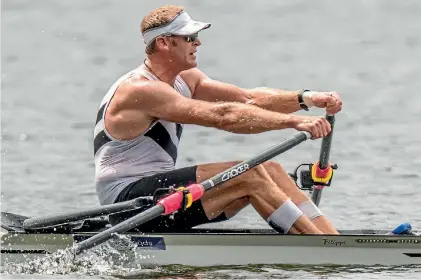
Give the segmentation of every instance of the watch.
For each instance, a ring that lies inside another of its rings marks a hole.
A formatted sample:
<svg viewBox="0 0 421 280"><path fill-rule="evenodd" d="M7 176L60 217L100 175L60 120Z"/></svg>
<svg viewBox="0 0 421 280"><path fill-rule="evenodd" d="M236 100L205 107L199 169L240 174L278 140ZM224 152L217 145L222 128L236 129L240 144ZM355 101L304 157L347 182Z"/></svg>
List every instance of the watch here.
<svg viewBox="0 0 421 280"><path fill-rule="evenodd" d="M305 90L300 90L298 96L298 101L301 108L307 111L309 111L309 107L304 103L303 94L305 92L309 91L311 90L303 89Z"/></svg>

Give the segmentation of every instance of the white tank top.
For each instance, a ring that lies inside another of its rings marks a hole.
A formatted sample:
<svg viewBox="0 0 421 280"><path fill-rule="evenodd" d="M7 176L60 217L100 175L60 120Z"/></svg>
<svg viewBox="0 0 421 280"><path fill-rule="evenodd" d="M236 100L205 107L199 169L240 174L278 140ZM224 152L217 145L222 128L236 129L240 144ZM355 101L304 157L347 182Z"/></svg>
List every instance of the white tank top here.
<svg viewBox="0 0 421 280"><path fill-rule="evenodd" d="M142 64L142 66L129 72L121 77L112 85L100 104L94 131L94 145L95 177L96 191L101 204L112 204L124 188L131 183L140 179L140 178L162 172L173 170L176 162L178 146L182 132L183 125L162 120L157 120L152 123L144 133L131 140L117 140L110 135L105 128L104 124L104 120L109 103L120 83L135 74L143 76L150 80L159 80L156 76L146 70ZM191 93L189 87L181 77L177 75L174 86L174 89L185 97L191 98Z"/></svg>

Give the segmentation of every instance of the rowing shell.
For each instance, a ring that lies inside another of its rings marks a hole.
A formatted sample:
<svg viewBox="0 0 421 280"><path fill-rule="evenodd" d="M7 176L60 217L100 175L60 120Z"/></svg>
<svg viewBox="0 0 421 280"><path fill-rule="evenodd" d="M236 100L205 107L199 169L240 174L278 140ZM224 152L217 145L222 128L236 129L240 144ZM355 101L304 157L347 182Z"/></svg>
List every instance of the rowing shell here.
<svg viewBox="0 0 421 280"><path fill-rule="evenodd" d="M139 265L157 266L178 264L196 266L267 264L326 265L402 265L421 264L421 236L413 235L389 235L387 230L340 230L341 235L282 235L270 229L213 229L197 228L184 232L156 234L146 234L131 232L122 235L130 238L130 246L125 249L130 250L136 245L136 254L140 257L135 260ZM106 220L87 220L82 223L67 225L60 228L50 229L44 229L38 232L29 232L2 228L1 245L2 265L9 262L20 262L67 248L78 242L85 240L108 227ZM7 213L9 218L13 214Z"/></svg>

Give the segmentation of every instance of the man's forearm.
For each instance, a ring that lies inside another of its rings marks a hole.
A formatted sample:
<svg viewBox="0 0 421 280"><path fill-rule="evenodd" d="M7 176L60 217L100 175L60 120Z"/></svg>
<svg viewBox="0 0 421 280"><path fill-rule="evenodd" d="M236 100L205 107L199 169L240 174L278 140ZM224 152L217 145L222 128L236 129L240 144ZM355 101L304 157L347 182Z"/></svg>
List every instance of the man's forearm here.
<svg viewBox="0 0 421 280"><path fill-rule="evenodd" d="M261 109L263 108L255 108L241 104L228 102L215 106L212 112L207 114L206 119L208 119L207 123L211 123L213 126L223 130L229 131L234 133L251 134L274 130L279 130L289 128L294 128L300 121L300 117L292 114L285 114Z"/></svg>
<svg viewBox="0 0 421 280"><path fill-rule="evenodd" d="M284 113L292 113L298 111L302 109L299 104L298 97L299 91L287 91L270 88L255 88L249 90L249 100L246 104L251 104L267 110Z"/></svg>

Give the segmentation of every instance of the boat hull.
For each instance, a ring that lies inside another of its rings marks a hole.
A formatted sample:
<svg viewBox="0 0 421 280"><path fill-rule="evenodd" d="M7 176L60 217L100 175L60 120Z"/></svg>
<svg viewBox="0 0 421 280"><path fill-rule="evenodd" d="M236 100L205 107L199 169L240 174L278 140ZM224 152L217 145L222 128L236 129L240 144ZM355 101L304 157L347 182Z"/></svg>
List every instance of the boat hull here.
<svg viewBox="0 0 421 280"><path fill-rule="evenodd" d="M325 265L411 265L416 264L421 265L421 236L395 236L379 234L359 234L343 231L341 235L280 235L268 230L241 232L241 230L230 231L200 231L196 232L148 235L131 233L125 236L130 238L130 246L117 245L119 250L130 250L136 245L136 262L141 265L153 266L172 265L177 264L199 266L266 264ZM74 242L80 242L96 233L86 233L70 234L44 234L10 233L2 234L2 264L10 262L20 262L42 256L72 246Z"/></svg>

